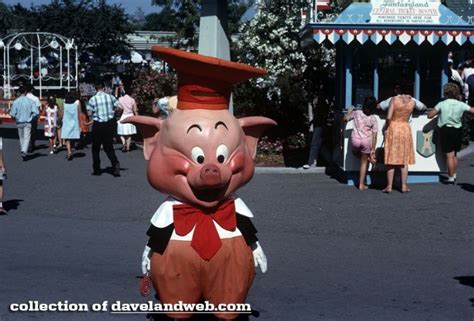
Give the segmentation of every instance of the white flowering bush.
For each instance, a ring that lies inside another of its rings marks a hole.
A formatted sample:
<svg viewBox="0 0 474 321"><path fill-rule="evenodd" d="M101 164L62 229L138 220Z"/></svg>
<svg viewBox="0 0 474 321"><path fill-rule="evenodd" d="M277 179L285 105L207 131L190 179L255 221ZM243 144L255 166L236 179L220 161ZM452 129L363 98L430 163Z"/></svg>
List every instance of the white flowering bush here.
<svg viewBox="0 0 474 321"><path fill-rule="evenodd" d="M312 100L322 76L329 77L335 74L335 50L317 46L315 42L313 46L303 49L300 42L301 20L301 9L306 7L307 1L301 0L292 1L280 0L260 0L257 5L257 13L255 17L241 27L239 40L234 45L234 52L238 61L266 69L269 75L259 78L239 86L235 92L234 99L236 113L240 115L259 114L274 118L279 124L276 134L284 138L299 132L306 132L308 103Z"/></svg>

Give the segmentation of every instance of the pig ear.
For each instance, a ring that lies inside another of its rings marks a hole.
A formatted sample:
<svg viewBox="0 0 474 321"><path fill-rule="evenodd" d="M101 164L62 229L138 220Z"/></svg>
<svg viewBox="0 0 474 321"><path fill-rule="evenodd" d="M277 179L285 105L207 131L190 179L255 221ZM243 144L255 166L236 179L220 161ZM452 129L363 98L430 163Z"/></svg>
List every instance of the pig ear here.
<svg viewBox="0 0 474 321"><path fill-rule="evenodd" d="M163 120L151 117L145 116L131 116L121 121L121 123L130 123L136 125L139 129L141 133L144 140L144 144L143 151L145 159L148 161L154 149L156 144L157 133L159 132Z"/></svg>
<svg viewBox="0 0 474 321"><path fill-rule="evenodd" d="M263 117L246 117L244 118L240 118L239 122L245 134L245 138L247 146L251 153L253 159L256 155L256 149L258 140L262 135L265 130L273 126L277 126L277 123L271 119Z"/></svg>

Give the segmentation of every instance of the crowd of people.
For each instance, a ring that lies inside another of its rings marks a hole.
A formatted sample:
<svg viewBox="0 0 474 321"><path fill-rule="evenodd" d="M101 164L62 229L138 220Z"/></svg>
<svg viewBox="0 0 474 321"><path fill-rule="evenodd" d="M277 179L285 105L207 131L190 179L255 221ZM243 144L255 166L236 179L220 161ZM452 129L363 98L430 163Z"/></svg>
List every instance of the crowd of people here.
<svg viewBox="0 0 474 321"><path fill-rule="evenodd" d="M96 87L96 94L89 98L81 96L79 91L61 91L54 95L48 95L46 103L42 105L40 99L33 94L33 87L20 86L17 91L18 97L14 100L9 114L15 121L17 126L20 144L20 152L23 160L27 160L37 147L35 143L39 116L44 115L44 135L48 140L49 155L53 155L65 148L67 152L66 158L69 162L74 159L74 149L86 147L92 141L93 168L93 175L101 175L99 152L102 147L111 162L114 176L120 176L120 166L113 148L114 137L119 134L123 143L122 152L130 151L130 137L136 133L136 128L129 124L120 124L120 120L137 113L137 107L134 99L126 93L125 89L122 84L119 91L119 97L106 93L104 84L98 83ZM121 118L117 119L117 114L121 114Z"/></svg>
<svg viewBox="0 0 474 321"><path fill-rule="evenodd" d="M119 76L114 76L111 91L107 88L103 82L98 82L95 86L96 93L91 97L82 97L79 91L69 91L61 90L54 95L48 95L44 106L38 97L34 95L34 86L20 85L16 92L17 96L10 109L10 116L15 120L19 138L21 156L24 161L28 160L37 148L36 143L36 133L40 117L44 115L44 136L48 141L49 155L57 154L65 148L67 152L66 159L72 162L75 149L84 149L91 143L92 155L92 175L99 176L103 173L101 166L100 155L101 148L105 152L112 166L112 176L120 177L120 164L113 146L115 137L119 136L122 143L121 151L125 153L131 151L131 138L138 132L134 124L122 124L121 121L128 117L138 114L137 105L135 100L121 81ZM178 98L169 91L166 96L153 101L152 110L159 118L166 118L176 107ZM6 177L6 168L2 155L2 137L0 137L0 215L5 213L2 203L3 197L3 181Z"/></svg>

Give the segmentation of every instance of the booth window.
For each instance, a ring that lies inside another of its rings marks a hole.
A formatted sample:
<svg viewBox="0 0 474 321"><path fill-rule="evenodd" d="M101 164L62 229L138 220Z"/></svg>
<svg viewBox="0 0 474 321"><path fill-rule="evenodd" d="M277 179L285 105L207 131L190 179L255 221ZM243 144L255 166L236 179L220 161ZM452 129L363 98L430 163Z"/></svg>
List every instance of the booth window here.
<svg viewBox="0 0 474 321"><path fill-rule="evenodd" d="M414 95L414 91L416 63L416 55L414 50L409 46L395 45L389 46L380 46L378 53L379 87L379 100L383 100L394 95L394 89L396 85L402 86L407 94Z"/></svg>
<svg viewBox="0 0 474 321"><path fill-rule="evenodd" d="M443 49L439 46L422 46L420 52L420 76L421 80L420 93L420 100L426 105L432 107L436 105L441 100L441 77L443 65L442 57Z"/></svg>
<svg viewBox="0 0 474 321"><path fill-rule="evenodd" d="M374 95L374 76L373 78L375 61L375 46L371 45L366 45L353 48L353 53L352 60L353 66L352 71L353 75L352 96L352 104L356 106L361 107L365 97Z"/></svg>

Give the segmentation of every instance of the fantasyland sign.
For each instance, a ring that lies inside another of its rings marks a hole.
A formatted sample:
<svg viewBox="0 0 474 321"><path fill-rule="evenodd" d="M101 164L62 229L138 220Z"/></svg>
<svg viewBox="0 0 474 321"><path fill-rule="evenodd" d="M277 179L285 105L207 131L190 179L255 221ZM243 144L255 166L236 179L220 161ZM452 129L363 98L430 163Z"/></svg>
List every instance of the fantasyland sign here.
<svg viewBox="0 0 474 321"><path fill-rule="evenodd" d="M387 24L440 24L440 14L439 10L440 2L439 0L372 0L371 2L372 6L370 23Z"/></svg>

